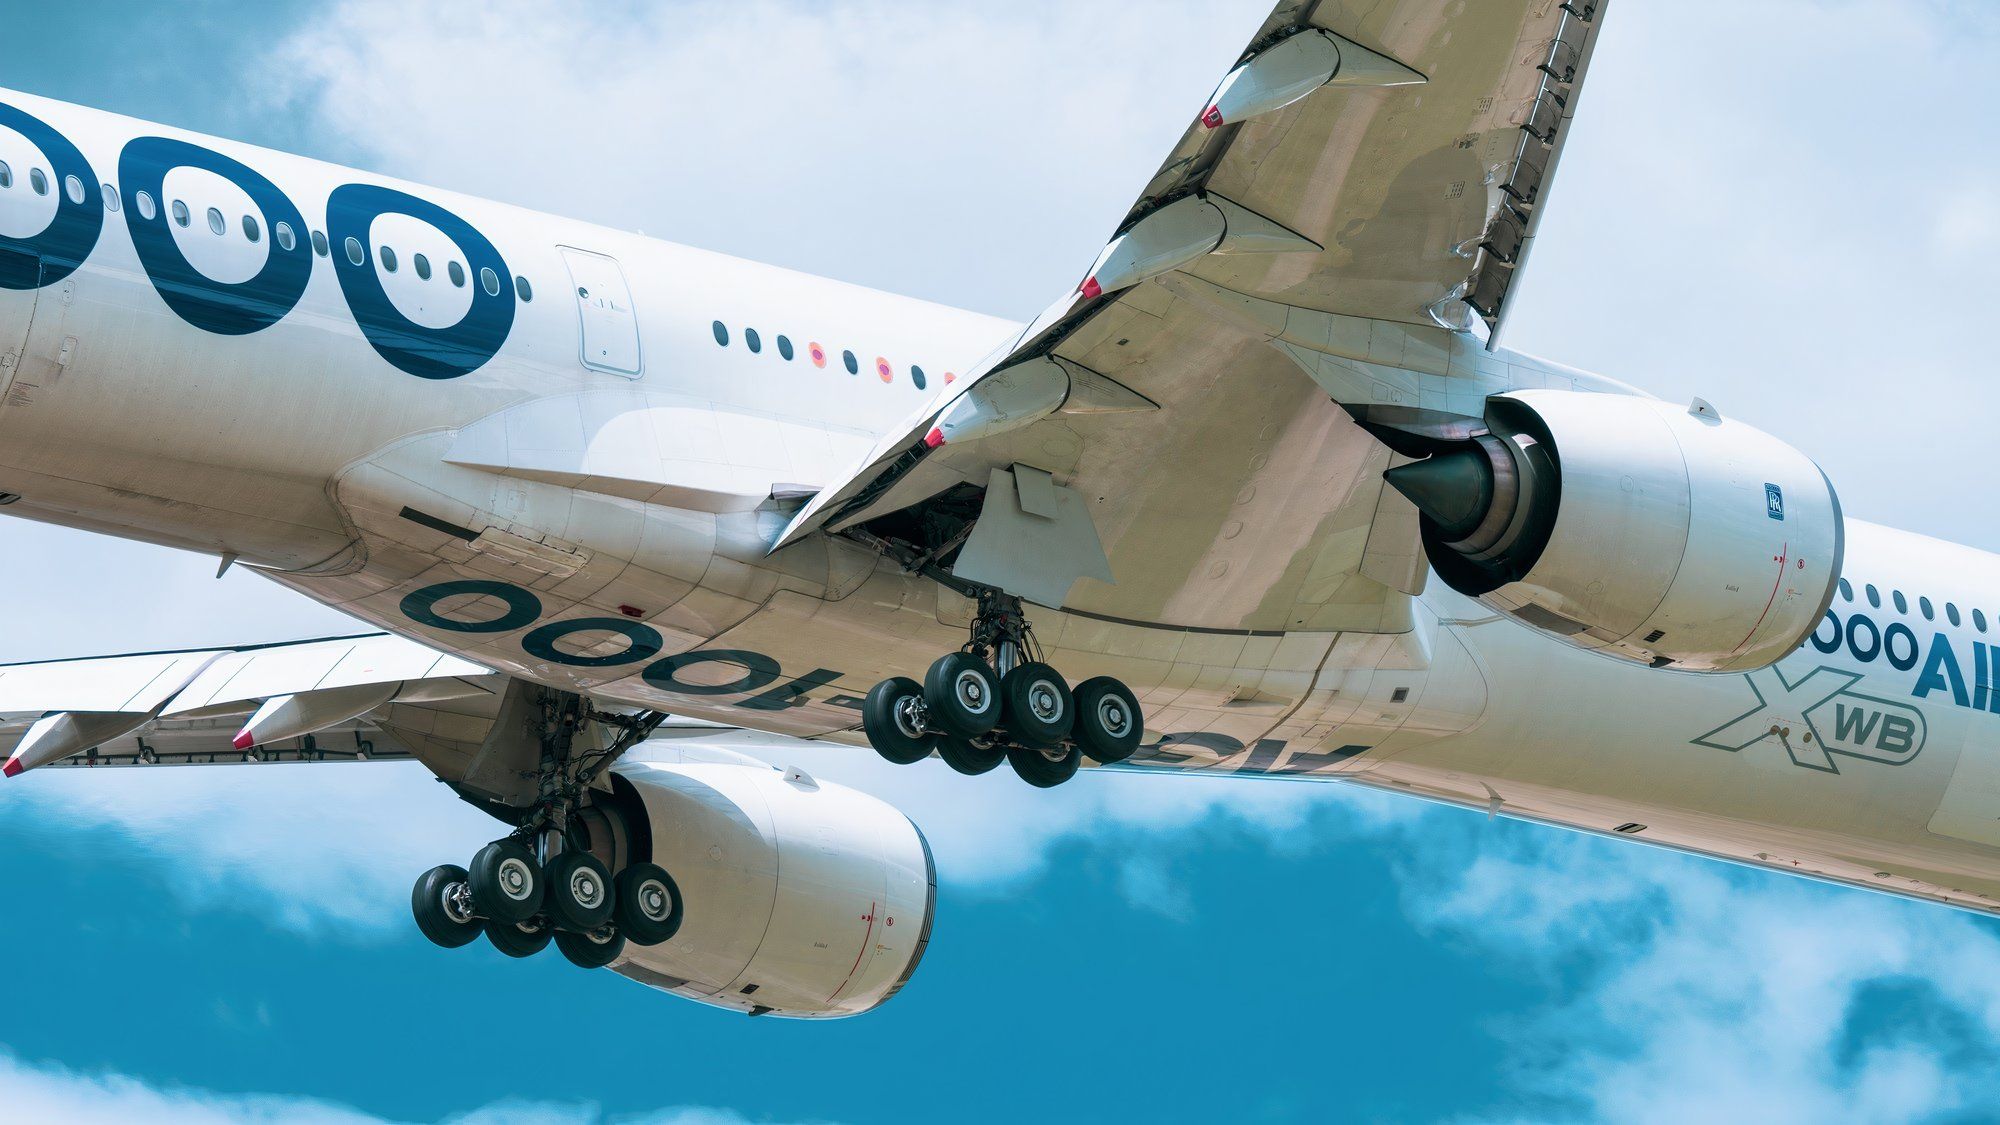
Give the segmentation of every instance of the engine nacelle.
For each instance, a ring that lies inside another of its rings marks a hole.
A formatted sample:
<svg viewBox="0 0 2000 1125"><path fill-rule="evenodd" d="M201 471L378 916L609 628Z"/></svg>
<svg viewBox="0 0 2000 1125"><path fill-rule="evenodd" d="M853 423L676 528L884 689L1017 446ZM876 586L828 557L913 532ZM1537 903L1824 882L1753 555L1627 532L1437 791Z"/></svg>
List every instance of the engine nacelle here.
<svg viewBox="0 0 2000 1125"><path fill-rule="evenodd" d="M913 822L893 807L866 794L733 755L734 761L623 762L614 773L614 799L596 804L605 816L585 818L595 852L609 834L612 850L635 861L649 859L670 873L680 890L684 918L675 937L654 947L628 946L613 970L636 981L702 1002L745 1012L802 1018L837 1018L866 1012L892 997L912 976L928 943L935 906L935 871L928 844Z"/></svg>
<svg viewBox="0 0 2000 1125"><path fill-rule="evenodd" d="M1390 470L1384 477L1420 508L1425 549L1433 568L1451 587L1566 643L1654 666L1706 672L1741 672L1772 664L1804 643L1826 611L1839 577L1845 535L1837 495L1822 471L1798 450L1752 427L1724 419L1702 402L1686 409L1645 397L1535 389L1488 398L1485 435L1438 446L1430 458Z"/></svg>

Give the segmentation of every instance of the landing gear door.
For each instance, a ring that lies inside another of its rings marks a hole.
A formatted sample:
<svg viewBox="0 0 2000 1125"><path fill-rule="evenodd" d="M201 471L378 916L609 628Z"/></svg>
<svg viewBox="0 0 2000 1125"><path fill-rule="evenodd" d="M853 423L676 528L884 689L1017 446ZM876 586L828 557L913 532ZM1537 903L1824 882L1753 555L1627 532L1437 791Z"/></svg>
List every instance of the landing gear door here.
<svg viewBox="0 0 2000 1125"><path fill-rule="evenodd" d="M610 257L564 246L561 250L571 278L573 294L580 312L581 362L587 367L636 379L642 373L639 331L629 288L617 262Z"/></svg>

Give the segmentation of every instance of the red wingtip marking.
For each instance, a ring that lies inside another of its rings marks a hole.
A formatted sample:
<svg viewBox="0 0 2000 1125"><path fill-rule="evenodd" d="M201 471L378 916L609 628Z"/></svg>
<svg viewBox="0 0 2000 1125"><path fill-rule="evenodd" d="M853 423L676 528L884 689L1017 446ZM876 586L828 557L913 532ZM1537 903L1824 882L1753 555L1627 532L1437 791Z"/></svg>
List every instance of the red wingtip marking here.
<svg viewBox="0 0 2000 1125"><path fill-rule="evenodd" d="M0 770L7 777L13 777L24 771L24 767L18 758L10 758Z"/></svg>
<svg viewBox="0 0 2000 1125"><path fill-rule="evenodd" d="M927 448L936 448L944 444L945 438L940 428L934 426L924 438L924 443Z"/></svg>
<svg viewBox="0 0 2000 1125"><path fill-rule="evenodd" d="M1103 291L1101 286L1096 278L1093 276L1086 279L1080 288L1082 295L1087 299L1095 299L1101 296Z"/></svg>
<svg viewBox="0 0 2000 1125"><path fill-rule="evenodd" d="M1219 127L1224 123L1219 106L1211 106L1205 111L1200 120L1205 127L1212 129Z"/></svg>
<svg viewBox="0 0 2000 1125"><path fill-rule="evenodd" d="M252 747L256 743L253 733L246 728L233 737L232 744L235 749L246 750Z"/></svg>

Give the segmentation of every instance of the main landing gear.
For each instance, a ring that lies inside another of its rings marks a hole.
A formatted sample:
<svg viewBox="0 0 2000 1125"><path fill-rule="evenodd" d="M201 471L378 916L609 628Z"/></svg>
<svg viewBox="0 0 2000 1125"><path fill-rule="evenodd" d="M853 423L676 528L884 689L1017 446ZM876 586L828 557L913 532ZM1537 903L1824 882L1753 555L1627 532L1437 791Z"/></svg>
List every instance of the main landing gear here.
<svg viewBox="0 0 2000 1125"><path fill-rule="evenodd" d="M606 966L618 958L628 943L650 947L672 938L682 922L681 892L668 872L651 862L629 862L614 875L594 851L580 802L594 779L628 748L647 737L665 716L654 713L631 716L592 713L578 695L554 694L542 708L542 763L536 775L538 797L515 832L478 850L468 868L443 864L420 875L412 891L412 910L419 928L435 945L454 949L484 936L503 953L513 957L531 957L553 942L567 960L585 969ZM610 724L622 731L610 748L600 751L572 752L576 732L592 721ZM604 850L618 853L607 840Z"/></svg>
<svg viewBox="0 0 2000 1125"><path fill-rule="evenodd" d="M872 688L863 705L864 732L880 756L896 764L915 763L935 751L953 769L968 776L989 772L1005 760L1024 782L1047 789L1074 777L1084 756L1105 764L1126 760L1138 747L1143 731L1141 710L1131 689L1112 677L1094 677L1072 688L1055 669L1035 658L1039 654L1018 598L990 590L981 592L969 642L962 650L944 655L931 665L922 684L903 676L886 679Z"/></svg>

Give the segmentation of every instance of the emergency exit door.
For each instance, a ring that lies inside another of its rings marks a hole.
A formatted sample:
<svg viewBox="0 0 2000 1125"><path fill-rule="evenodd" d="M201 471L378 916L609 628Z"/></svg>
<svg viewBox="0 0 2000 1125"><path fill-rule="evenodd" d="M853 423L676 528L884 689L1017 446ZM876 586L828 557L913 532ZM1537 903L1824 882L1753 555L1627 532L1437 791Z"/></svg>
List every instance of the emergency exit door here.
<svg viewBox="0 0 2000 1125"><path fill-rule="evenodd" d="M617 262L610 257L570 247L561 247L580 314L580 359L586 367L634 378L642 374L639 330L629 288Z"/></svg>

